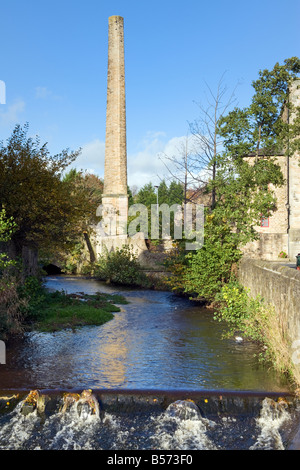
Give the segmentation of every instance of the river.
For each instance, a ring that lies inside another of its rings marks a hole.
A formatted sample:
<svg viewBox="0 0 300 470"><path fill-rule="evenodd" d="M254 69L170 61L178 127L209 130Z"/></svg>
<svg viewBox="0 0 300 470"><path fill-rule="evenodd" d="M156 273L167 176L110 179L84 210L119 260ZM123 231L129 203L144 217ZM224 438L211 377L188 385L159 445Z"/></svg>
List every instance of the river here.
<svg viewBox="0 0 300 470"><path fill-rule="evenodd" d="M157 451L273 449L300 449L299 421L300 415L298 400L291 394L286 380L256 358L257 347L249 342L221 338L227 327L213 319L213 311L168 292L119 288L91 279L68 276L50 276L45 279L48 289L90 293L100 292L119 293L125 296L129 303L121 306L121 311L114 314L114 318L101 326L80 328L52 333L29 332L24 339L11 342L7 348L6 364L0 364L0 449L67 450L144 450ZM93 408L81 393L89 388L98 406ZM34 405L28 398L29 390L38 390L39 397ZM76 394L75 402L67 406L65 392Z"/></svg>
<svg viewBox="0 0 300 470"><path fill-rule="evenodd" d="M261 364L255 356L258 347L247 341L239 343L232 339L221 339L226 327L213 319L213 311L168 292L147 290L120 289L96 280L77 277L59 276L50 276L46 278L46 287L56 290L63 290L69 293L77 292L94 293L98 291L123 294L130 303L121 306L121 311L114 314L114 319L101 326L80 328L76 331L68 330L52 333L33 332L26 334L24 340L15 342L7 348L6 365L0 365L0 383L2 389L38 388L67 389L71 388L132 389L198 389L255 390L279 391L287 389L287 383L270 368Z"/></svg>

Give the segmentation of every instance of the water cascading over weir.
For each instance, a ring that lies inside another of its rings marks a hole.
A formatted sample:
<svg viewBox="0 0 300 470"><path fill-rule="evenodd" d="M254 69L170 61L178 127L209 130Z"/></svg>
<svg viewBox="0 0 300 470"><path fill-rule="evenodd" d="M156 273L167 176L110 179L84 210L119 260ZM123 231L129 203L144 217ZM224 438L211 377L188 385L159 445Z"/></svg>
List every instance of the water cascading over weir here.
<svg viewBox="0 0 300 470"><path fill-rule="evenodd" d="M28 393L22 392L14 393L10 392L5 396L1 391L0 406L0 450L61 450L146 451L157 454L168 451L171 458L173 452L189 451L189 457L194 462L201 456L193 451L203 450L299 450L300 444L297 428L299 421L299 402L293 397L280 397L277 392L269 395L226 392L221 393L207 392L126 391L109 390L103 391L93 391L89 389L80 391L33 390ZM106 452L103 457L108 458L110 454Z"/></svg>

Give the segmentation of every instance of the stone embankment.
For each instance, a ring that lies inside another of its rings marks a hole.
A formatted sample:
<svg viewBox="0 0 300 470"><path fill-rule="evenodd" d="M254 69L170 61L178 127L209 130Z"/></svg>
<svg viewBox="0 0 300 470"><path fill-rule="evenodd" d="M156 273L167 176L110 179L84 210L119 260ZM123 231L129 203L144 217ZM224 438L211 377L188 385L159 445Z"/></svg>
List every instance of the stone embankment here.
<svg viewBox="0 0 300 470"><path fill-rule="evenodd" d="M273 305L279 322L286 337L289 345L291 356L296 367L300 369L300 271L296 270L296 266L287 260L283 261L266 261L247 258L243 258L240 262L238 276L242 285L250 290L250 295L253 297L260 295L267 304Z"/></svg>

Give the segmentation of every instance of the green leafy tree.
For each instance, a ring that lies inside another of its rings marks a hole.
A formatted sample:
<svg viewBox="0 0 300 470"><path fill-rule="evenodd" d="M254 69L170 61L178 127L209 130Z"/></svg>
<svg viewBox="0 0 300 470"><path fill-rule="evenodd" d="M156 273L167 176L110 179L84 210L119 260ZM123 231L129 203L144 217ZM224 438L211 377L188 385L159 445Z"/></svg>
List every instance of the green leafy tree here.
<svg viewBox="0 0 300 470"><path fill-rule="evenodd" d="M17 125L6 144L0 143L0 200L6 212L8 218L12 217L17 227L10 239L16 256L24 254L24 249L29 248L35 251L41 247L54 246L65 243L67 235L79 219L85 216L85 206L74 190L70 182L64 182L62 178L63 172L76 158L80 151L71 152L64 150L59 154L53 156L49 155L46 144L41 145L38 137L34 140L27 136L28 130L28 124L23 127ZM33 257L34 264L37 257Z"/></svg>
<svg viewBox="0 0 300 470"><path fill-rule="evenodd" d="M21 323L22 311L27 304L26 299L21 299L18 291L19 279L17 265L15 261L11 259L5 251L5 249L13 234L17 227L11 216L9 219L4 208L0 212L0 246L2 251L0 254L0 339L6 339L12 333L19 333L22 329Z"/></svg>
<svg viewBox="0 0 300 470"><path fill-rule="evenodd" d="M76 198L77 202L81 207L82 216L78 217L77 222L73 225L71 233L69 237L70 241L74 244L73 256L77 254L77 263L73 266L77 265L81 255L81 248L78 252L78 247L83 247L82 241L84 240L89 253L90 261L92 264L96 259L93 247L91 241L91 237L93 233L93 225L98 222L98 218L96 214L98 206L101 205L103 189L103 180L96 175L87 172L79 171L75 169L71 169L63 178L63 182L72 187L72 193Z"/></svg>
<svg viewBox="0 0 300 470"><path fill-rule="evenodd" d="M298 58L292 58L285 61L283 66L276 64L273 70L259 72L259 79L253 82L254 93L250 107L243 109L235 109L220 119L218 131L222 137L224 145L223 151L217 155L214 177L210 179L207 185L207 192L214 192L215 201L211 210L207 212L204 230L205 237L204 246L199 250L185 255L181 273L176 262L173 265L181 276L174 276L174 289L177 283L183 287L183 291L199 298L212 301L225 283L230 279L234 265L242 255L241 249L245 244L259 236L255 228L260 222L261 215L270 216L276 208L276 199L270 187L270 183L276 187L283 184L283 176L275 158L277 152L290 151L292 142L294 151L298 148L300 135L296 133L300 110L289 104L289 91L300 70L300 62ZM282 117L287 110L293 112L295 117L292 123Z"/></svg>
<svg viewBox="0 0 300 470"><path fill-rule="evenodd" d="M163 179L158 186L159 187L155 187L151 182L143 186L138 193L136 197L136 202L142 204L147 207L148 211L148 221L149 233L151 233L151 206L156 206L158 201L158 205L166 204L170 207L175 204L182 204L184 201L184 187L180 182L176 180L172 180L169 185ZM172 213L171 215L170 223L171 225L171 233L172 233L174 222L174 218ZM160 213L159 220L159 224L160 228L159 233L161 237L161 233L162 217Z"/></svg>
<svg viewBox="0 0 300 470"><path fill-rule="evenodd" d="M284 65L275 64L271 71L266 69L259 72L259 78L252 82L254 93L250 106L242 109L236 108L220 120L219 127L220 134L224 139L225 148L232 158L242 158L247 155L264 156L276 155L288 150L290 144L293 140L293 152L299 147L299 111L289 99L290 91L293 84L300 74L300 59L296 57L284 60ZM296 118L293 124L287 118L287 114L294 113Z"/></svg>
<svg viewBox="0 0 300 470"><path fill-rule="evenodd" d="M139 191L136 197L136 202L144 205L148 208L150 208L152 204L156 204L157 200L156 189L154 185L150 182L150 183L145 184Z"/></svg>
<svg viewBox="0 0 300 470"><path fill-rule="evenodd" d="M170 184L168 190L168 199L169 205L177 204L181 204L185 201L184 188L182 184L180 182L173 180Z"/></svg>
<svg viewBox="0 0 300 470"><path fill-rule="evenodd" d="M5 209L0 210L0 246L2 243L3 249L6 243L10 240L13 234L17 227L12 217L7 218ZM15 265L15 262L9 258L8 254L4 252L0 252L0 275L8 268L13 265Z"/></svg>
<svg viewBox="0 0 300 470"><path fill-rule="evenodd" d="M153 205L157 204L157 195L159 205L164 203L169 205L176 204L182 204L184 201L184 188L181 182L174 179L170 182L169 187L164 179L163 179L157 187L150 182L143 186L139 191L136 197L136 202L143 204L150 209L152 204Z"/></svg>

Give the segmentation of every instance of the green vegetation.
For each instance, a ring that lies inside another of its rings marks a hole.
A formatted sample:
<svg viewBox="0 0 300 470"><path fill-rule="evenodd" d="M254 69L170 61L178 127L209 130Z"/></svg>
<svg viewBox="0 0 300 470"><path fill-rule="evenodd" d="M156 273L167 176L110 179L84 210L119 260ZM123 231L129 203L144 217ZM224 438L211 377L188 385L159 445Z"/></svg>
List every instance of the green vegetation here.
<svg viewBox="0 0 300 470"><path fill-rule="evenodd" d="M127 302L121 296L117 296L98 293L93 295L85 295L67 294L57 291L52 293L44 293L44 298L34 310L28 319L31 323L31 328L40 331L46 331L50 332L68 328L75 328L87 325L101 325L113 318L113 312L119 312L120 308L113 303L123 304Z"/></svg>
<svg viewBox="0 0 300 470"><path fill-rule="evenodd" d="M112 319L113 317L113 312L117 312L121 309L114 304L126 304L127 302L123 296L103 293L98 292L94 294L68 294L62 291L48 292L37 278L31 277L26 279L25 283L19 288L19 294L20 298L25 298L27 302L23 309L24 329L34 329L40 331L54 331L66 328L74 328L86 325L100 325Z"/></svg>
<svg viewBox="0 0 300 470"><path fill-rule="evenodd" d="M100 201L103 185L99 178L74 170L63 176L64 171L76 159L80 152L71 152L64 150L59 154L50 157L46 144L41 145L38 136L35 140L28 136L29 127L17 125L5 145L0 141L0 242L1 246L0 261L0 335L2 339L24 332L35 319L35 326L42 325L42 321L50 323L55 322L61 325L100 324L112 317L112 312L117 308L112 306L111 300L98 300L97 304L89 299L83 306L81 301L71 300L66 296L54 297L42 289L40 280L41 272L38 263L38 255L46 260L55 254L58 258L61 253L65 253L65 262L69 269L75 270L77 262L82 259L83 243L90 249L89 237L91 224L96 221L96 209Z"/></svg>
<svg viewBox="0 0 300 470"><path fill-rule="evenodd" d="M196 181L203 171L210 176L201 187L191 188L193 195L208 196L205 212L204 245L200 250L185 252L185 240L178 241L165 264L172 275L167 282L172 290L214 306L217 311L214 318L227 322L231 333L241 331L246 337L263 345L266 356L281 370L289 371L285 339L280 331L272 310L259 299L251 299L246 291L236 282L235 273L244 246L259 237L255 228L263 217L270 217L277 206L273 189L284 184L283 176L275 158L278 154L290 156L300 149L300 108L296 108L289 98L290 87L300 72L300 60L296 56L284 61L283 65L275 64L272 70L262 70L252 84L254 92L250 105L244 108L236 107L227 114L217 113L222 93L217 94L216 107L211 109L212 115L205 113L206 123L212 119L213 130L207 142L207 132L202 130L206 145L200 146L190 158L187 152L183 154L184 186L180 179L168 185L163 180L157 189L150 182L134 195L130 192L129 204L138 203L147 207L149 217L151 205L162 204L181 204L188 200L187 175L193 175L197 167ZM61 292L51 293L45 291L37 277L37 257L31 256L24 257L24 253L40 253L45 259L62 252L67 271L78 272L78 267L83 260L86 245L89 257L85 266L80 267L99 279L120 285L150 287L149 280L141 271L136 257L128 247L105 254L96 260L90 241L91 225L97 221L96 209L101 200L103 181L97 177L72 170L64 176L64 172L80 153L64 150L56 156L50 156L45 144L27 137L28 125L23 128L17 125L6 145L0 143L0 239L2 253L0 257L0 337L20 332L26 328L52 329L98 324L108 321L119 308L114 305L124 300L98 294L94 296L71 296ZM294 119L282 119L283 115L292 114Z"/></svg>
<svg viewBox="0 0 300 470"><path fill-rule="evenodd" d="M199 250L188 253L184 252L184 243L178 243L175 249L175 256L171 255L168 261L168 268L174 274L169 283L176 292L181 291L197 299L212 302L225 284L231 279L231 274L242 255L242 249L247 243L259 238L256 227L260 225L262 216L269 217L276 208L276 200L273 188L282 186L284 179L275 157L283 152L290 156L300 145L299 131L300 115L300 108L295 108L288 98L291 85L300 72L300 60L295 57L285 60L284 65L275 64L272 70L259 71L259 78L253 82L254 93L250 105L244 109L236 108L218 120L215 137L222 139L223 149L210 160L210 165L214 165L214 177L209 179L202 192L214 195L214 204L206 208L204 232L204 246ZM293 121L283 121L282 114L287 110L294 115Z"/></svg>
<svg viewBox="0 0 300 470"><path fill-rule="evenodd" d="M117 249L114 251L104 253L98 260L94 267L93 275L100 280L104 280L108 283L112 283L117 285L136 286L148 287L150 286L145 275L141 272L139 264L135 255L129 246L124 246L123 248Z"/></svg>
<svg viewBox="0 0 300 470"><path fill-rule="evenodd" d="M300 107L296 108L289 99L289 91L293 82L300 74L300 60L295 57L285 60L284 65L275 64L272 70L259 71L259 78L253 82L254 93L251 104L245 109L236 108L217 122L215 137L222 139L223 145L222 150L214 155L210 162L210 168L213 164L213 177L208 180L203 190L203 194L214 194L213 203L205 209L204 244L200 250L189 252L184 251L184 243L179 242L167 261L167 266L172 274L168 282L173 291L188 295L192 298L210 304L217 311L215 318L224 321L228 324L230 334L241 332L243 336L261 345L263 357L270 360L277 369L290 374L292 367L284 334L280 329L272 308L258 298L252 300L246 291L237 283L235 273L245 245L259 237L255 227L260 225L261 217L270 217L276 208L276 200L273 189L281 186L284 182L282 174L275 157L284 153L289 157L300 148ZM293 113L294 120L282 120L283 113Z"/></svg>
<svg viewBox="0 0 300 470"><path fill-rule="evenodd" d="M15 229L11 235L9 242L10 250L14 254L14 258L23 259L23 275L38 275L37 252L44 258L48 256L58 256L63 252L67 258L68 253L76 249L79 243L86 243L91 261L94 261L90 243L91 224L97 220L96 210L101 200L103 181L94 175L72 170L65 174L66 170L80 154L80 150L71 152L67 149L56 155L50 155L46 144L41 145L39 136L35 140L28 136L29 127L27 123L24 127L17 125L5 144L0 141L0 199L2 208L5 208L7 218L14 221ZM35 256L25 256L26 252L35 253Z"/></svg>
<svg viewBox="0 0 300 470"><path fill-rule="evenodd" d="M166 183L163 179L157 188L151 183L145 184L138 192L132 200L134 204L141 204L147 208L147 215L148 219L144 220L142 215L143 224L147 226L146 232L150 240L153 235L154 228L151 225L153 210L154 208L154 217L156 214L157 201L159 206L166 204L170 207L177 204L181 205L184 201L184 189L181 183L174 180L168 185ZM160 212L158 223L158 230L157 237L153 238L152 242L159 244L162 239L162 215ZM174 215L171 211L170 218L170 234L174 233ZM133 219L129 216L129 223ZM141 226L140 229L143 233L144 230Z"/></svg>
<svg viewBox="0 0 300 470"><path fill-rule="evenodd" d="M74 328L86 325L100 325L112 319L113 313L121 310L114 303L121 304L127 303L122 296L97 293L93 295L69 295L63 292L48 292L43 286L39 278L32 276L28 276L23 280L22 269L16 261L10 259L6 253L2 253L0 260L1 264L0 277L0 339L6 339L13 335L20 334L31 329L36 329L40 331L53 331L65 328ZM15 225L12 218L7 218L3 209L0 215L0 241L5 242L9 241L15 229Z"/></svg>
<svg viewBox="0 0 300 470"><path fill-rule="evenodd" d="M76 205L69 186L62 182L61 175L63 171L76 157L78 153L69 153L65 151L58 155L50 156L45 144L41 146L38 137L35 141L27 137L28 125L23 128L17 124L6 145L0 142L0 200L8 218L13 218L16 228L12 234L10 242L17 256L22 256L24 247L36 250L54 243L62 242L65 238L66 234L82 211L82 207ZM29 267L24 265L25 270Z"/></svg>
<svg viewBox="0 0 300 470"><path fill-rule="evenodd" d="M277 371L287 375L291 380L295 380L296 372L289 353L288 346L282 327L279 323L273 307L266 304L260 296L253 298L249 295L249 291L241 286L236 280L232 280L223 286L220 292L216 297L218 307L215 313L215 319L219 321L225 321L229 327L227 336L232 336L241 333L245 340L255 341L261 348L260 358L265 361L272 364L273 368Z"/></svg>
<svg viewBox="0 0 300 470"><path fill-rule="evenodd" d="M5 338L8 333L18 333L21 329L21 309L27 301L20 298L17 291L17 287L20 281L18 273L16 260L12 260L6 252L2 252L0 255L0 338ZM8 218L4 209L0 213L0 243L5 244L11 239L12 235L16 229L16 225L12 218L13 217Z"/></svg>

